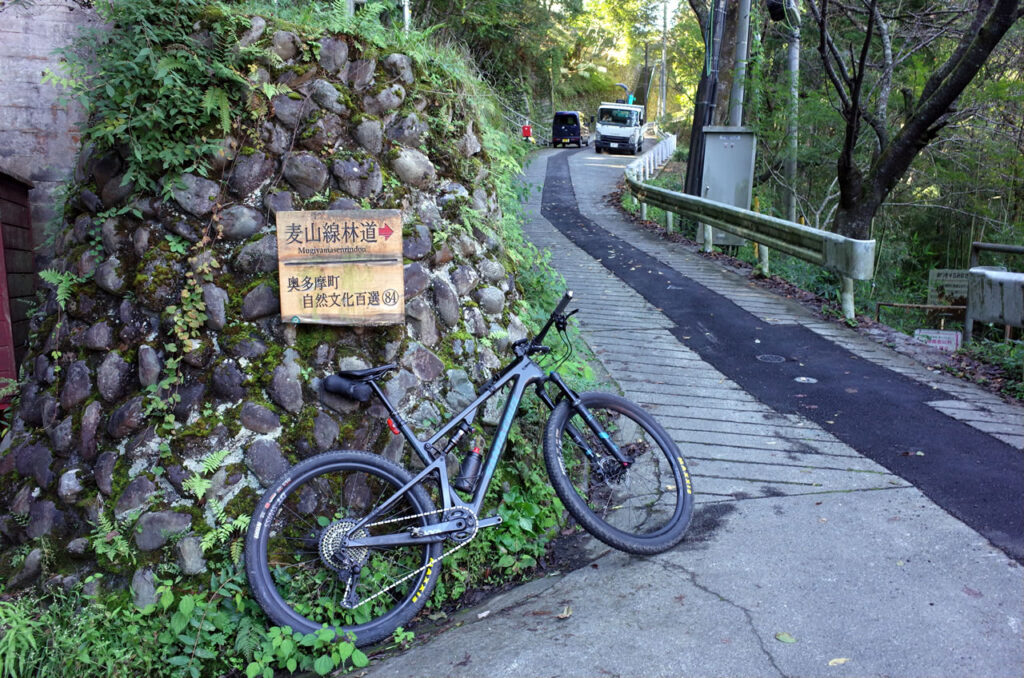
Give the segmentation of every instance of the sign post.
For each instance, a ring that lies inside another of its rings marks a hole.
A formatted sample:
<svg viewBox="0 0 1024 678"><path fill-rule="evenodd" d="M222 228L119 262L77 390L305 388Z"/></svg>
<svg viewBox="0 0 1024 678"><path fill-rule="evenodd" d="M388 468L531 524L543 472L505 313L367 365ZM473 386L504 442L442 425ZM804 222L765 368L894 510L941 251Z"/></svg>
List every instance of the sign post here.
<svg viewBox="0 0 1024 678"><path fill-rule="evenodd" d="M401 324L405 322L401 211L396 210L347 210L343 211L283 211L277 213L278 260L281 312L283 322L337 325L378 325Z"/></svg>

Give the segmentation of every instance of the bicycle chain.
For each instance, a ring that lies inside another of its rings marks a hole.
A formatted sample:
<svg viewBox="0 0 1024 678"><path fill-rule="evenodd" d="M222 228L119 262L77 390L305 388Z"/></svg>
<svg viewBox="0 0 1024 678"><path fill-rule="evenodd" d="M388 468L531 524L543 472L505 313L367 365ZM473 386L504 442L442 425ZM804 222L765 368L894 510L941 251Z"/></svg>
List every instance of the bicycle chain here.
<svg viewBox="0 0 1024 678"><path fill-rule="evenodd" d="M375 599L435 564L440 562L446 557L457 551L474 539L479 529L476 513L467 507L459 507L469 513L473 521L473 530L469 537L448 551L443 553L435 559L431 559L427 564L411 572L369 597L362 600L350 609L354 610ZM438 509L433 511L376 522L368 525L362 527L367 528L398 522L412 520L425 516L444 513L446 509ZM347 600L351 589L352 577L350 576L347 581L343 600Z"/></svg>

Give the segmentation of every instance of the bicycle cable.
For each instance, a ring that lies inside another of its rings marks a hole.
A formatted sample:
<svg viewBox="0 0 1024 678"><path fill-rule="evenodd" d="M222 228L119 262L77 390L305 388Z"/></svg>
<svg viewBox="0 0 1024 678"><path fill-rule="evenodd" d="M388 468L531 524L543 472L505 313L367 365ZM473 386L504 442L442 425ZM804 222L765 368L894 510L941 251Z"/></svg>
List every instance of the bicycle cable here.
<svg viewBox="0 0 1024 678"><path fill-rule="evenodd" d="M551 371L558 371L574 354L574 350L572 342L570 341L566 330L558 330L558 334L565 348L561 356L558 357L556 363L551 369Z"/></svg>

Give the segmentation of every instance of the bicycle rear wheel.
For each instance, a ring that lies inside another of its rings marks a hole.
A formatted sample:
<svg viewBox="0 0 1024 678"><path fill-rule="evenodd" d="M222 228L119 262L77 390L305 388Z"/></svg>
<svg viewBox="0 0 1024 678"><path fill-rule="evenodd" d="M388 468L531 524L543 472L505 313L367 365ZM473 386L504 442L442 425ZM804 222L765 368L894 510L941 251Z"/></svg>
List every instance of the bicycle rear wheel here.
<svg viewBox="0 0 1024 678"><path fill-rule="evenodd" d="M646 555L667 551L682 540L692 516L693 506L692 486L687 468L680 452L665 430L641 407L621 397L605 393L590 392L579 395L582 404L599 426L590 426L568 400L564 400L555 408L545 427L544 455L548 473L555 490L567 509L583 528L608 545L627 552ZM605 441L616 446L622 454L634 462L625 468L609 453Z"/></svg>
<svg viewBox="0 0 1024 678"><path fill-rule="evenodd" d="M393 497L411 478L403 468L377 455L354 451L324 453L298 464L273 483L258 504L246 535L246 570L255 598L273 622L307 634L324 626L355 634L357 646L377 642L414 617L429 597L439 575L441 544L398 544L376 547L347 547L347 539L394 534L407 534L410 528L438 522L433 505L422 487L414 486L363 527L356 523Z"/></svg>

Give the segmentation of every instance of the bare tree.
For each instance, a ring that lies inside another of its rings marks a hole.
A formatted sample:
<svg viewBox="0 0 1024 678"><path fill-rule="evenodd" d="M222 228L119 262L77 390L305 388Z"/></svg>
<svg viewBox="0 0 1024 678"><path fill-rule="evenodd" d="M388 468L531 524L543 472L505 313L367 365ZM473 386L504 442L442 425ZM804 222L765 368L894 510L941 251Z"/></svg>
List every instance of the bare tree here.
<svg viewBox="0 0 1024 678"><path fill-rule="evenodd" d="M835 232L854 238L869 239L873 217L922 149L952 120L958 98L984 64L1002 38L1024 12L1021 0L996 0L958 1L937 3L917 2L880 3L876 0L806 0L806 5L819 30L818 52L825 72L837 96L836 105L845 122L845 133L836 168L840 195L833 222ZM927 48L933 52L950 51L948 59L937 65L918 93L900 86L903 112L896 121L889 110L895 70L905 60ZM874 141L865 153L864 141Z"/></svg>

